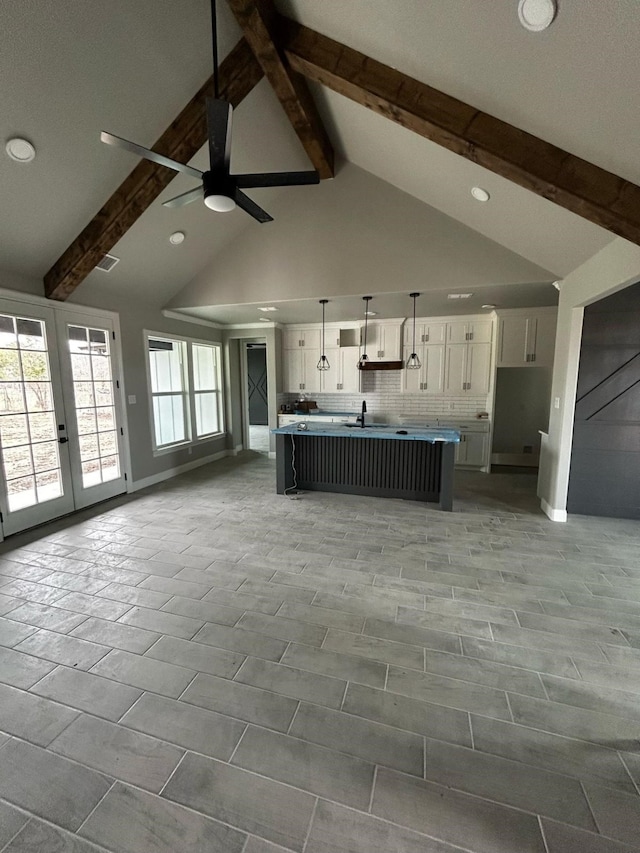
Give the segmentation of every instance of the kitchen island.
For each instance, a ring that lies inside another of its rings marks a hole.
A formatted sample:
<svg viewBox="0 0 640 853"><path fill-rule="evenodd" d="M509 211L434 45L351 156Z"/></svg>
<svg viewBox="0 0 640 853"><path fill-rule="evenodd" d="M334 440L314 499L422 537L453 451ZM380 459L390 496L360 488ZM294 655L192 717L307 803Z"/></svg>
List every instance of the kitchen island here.
<svg viewBox="0 0 640 853"><path fill-rule="evenodd" d="M379 424L363 427L354 424L308 423L301 428L296 423L273 430L276 438L277 494L285 494L297 489L327 491L381 497L390 497L438 503L441 509L450 511L452 507L455 446L460 440L460 432L454 429L407 428Z"/></svg>

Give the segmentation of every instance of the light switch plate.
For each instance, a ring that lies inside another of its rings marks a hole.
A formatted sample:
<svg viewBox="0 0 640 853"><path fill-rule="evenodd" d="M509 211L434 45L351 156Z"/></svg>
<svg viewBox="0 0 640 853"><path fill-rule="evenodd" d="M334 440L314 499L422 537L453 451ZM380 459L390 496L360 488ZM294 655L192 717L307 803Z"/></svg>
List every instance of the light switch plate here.
<svg viewBox="0 0 640 853"><path fill-rule="evenodd" d="M132 405L135 404L136 404L137 400L135 395L128 395L128 404Z"/></svg>

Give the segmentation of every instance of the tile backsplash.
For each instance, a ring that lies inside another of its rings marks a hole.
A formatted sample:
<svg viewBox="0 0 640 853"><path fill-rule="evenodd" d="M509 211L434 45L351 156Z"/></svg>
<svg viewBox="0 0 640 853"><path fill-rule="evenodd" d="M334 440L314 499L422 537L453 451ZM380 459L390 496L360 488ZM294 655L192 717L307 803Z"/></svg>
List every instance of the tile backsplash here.
<svg viewBox="0 0 640 853"><path fill-rule="evenodd" d="M321 410L334 411L359 412L362 400L366 400L368 414L382 422L401 422L410 418L420 420L434 417L473 418L480 412L488 411L488 400L486 395L475 395L463 394L452 396L402 393L401 389L402 371L371 371L362 375L363 391L358 394L334 393L308 393L306 398L315 400ZM300 395L283 393L278 395L278 407L283 404L292 404Z"/></svg>

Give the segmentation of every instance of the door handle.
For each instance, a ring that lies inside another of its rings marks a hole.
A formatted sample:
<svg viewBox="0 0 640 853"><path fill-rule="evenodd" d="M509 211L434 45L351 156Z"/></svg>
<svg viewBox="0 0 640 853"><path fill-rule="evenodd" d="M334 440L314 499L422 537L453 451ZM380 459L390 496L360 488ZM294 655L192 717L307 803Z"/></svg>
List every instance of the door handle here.
<svg viewBox="0 0 640 853"><path fill-rule="evenodd" d="M69 439L66 437L62 437L58 439L60 444L68 443Z"/></svg>

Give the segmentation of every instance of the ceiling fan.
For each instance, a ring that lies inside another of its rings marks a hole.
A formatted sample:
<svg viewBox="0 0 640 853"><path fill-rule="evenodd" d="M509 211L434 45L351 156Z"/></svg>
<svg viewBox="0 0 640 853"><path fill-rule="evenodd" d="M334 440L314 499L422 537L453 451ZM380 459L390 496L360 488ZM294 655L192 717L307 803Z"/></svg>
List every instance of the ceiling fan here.
<svg viewBox="0 0 640 853"><path fill-rule="evenodd" d="M216 15L215 0L211 0L214 82L214 98L207 98L207 124L210 167L208 171L203 172L188 165L180 163L137 144L106 132L101 132L101 140L105 143L116 146L156 163L198 179L201 185L163 203L166 207L177 208L202 198L206 207L219 212L229 212L237 206L261 223L273 221L272 217L241 190L251 188L319 184L319 175L317 171L307 171L243 174L230 174L231 132L233 108L231 104L219 98Z"/></svg>

